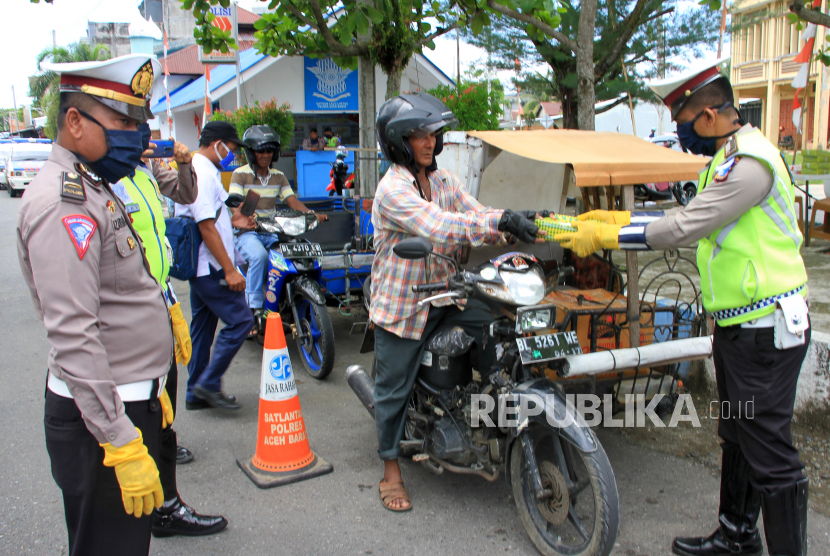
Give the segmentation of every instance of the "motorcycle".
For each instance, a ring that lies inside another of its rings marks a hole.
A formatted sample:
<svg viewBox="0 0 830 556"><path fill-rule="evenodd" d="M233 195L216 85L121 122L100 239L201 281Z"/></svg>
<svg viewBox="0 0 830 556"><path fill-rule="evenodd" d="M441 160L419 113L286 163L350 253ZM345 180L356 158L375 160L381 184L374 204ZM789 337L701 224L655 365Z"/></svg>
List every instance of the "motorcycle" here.
<svg viewBox="0 0 830 556"><path fill-rule="evenodd" d="M412 286L414 292L442 292L417 302L419 310L438 299L475 299L489 306L494 316L484 342L495 342L495 363L491 369L478 369L471 339L460 329L439 329L426 340L424 354L408 406L402 452L435 473L451 472L477 475L494 482L503 470L511 487L518 514L533 544L546 556L607 556L613 549L619 525L619 502L614 473L600 442L567 398L560 384L545 378L543 366L564 365L564 356L582 353L575 331L532 336L533 332L556 327L556 307L539 304L573 268L560 266L556 261L538 261L532 254L508 253L470 270L462 271L454 259L432 252L432 243L422 238L412 238L399 242L393 249L397 256L411 260L435 256L449 260L455 270L448 282ZM360 365L347 369L347 382L374 418L374 380ZM486 403L495 396L499 403Z"/></svg>
<svg viewBox="0 0 830 556"><path fill-rule="evenodd" d="M321 266L322 251L320 245L298 236L317 227L317 217L313 214L307 214L291 209L283 209L256 218L256 233L278 234L280 243L270 249L264 305L263 311L256 314L255 321L260 342L264 339L267 316L272 312L277 312L295 340L303 364L309 375L316 379L324 379L333 369L335 353L334 333L330 315L327 310L325 296L318 282L322 273Z"/></svg>
<svg viewBox="0 0 830 556"><path fill-rule="evenodd" d="M673 199L681 206L685 206L697 195L697 189L694 183L690 182L685 183L679 182L659 182L655 183L639 184L634 185L635 201L667 201Z"/></svg>

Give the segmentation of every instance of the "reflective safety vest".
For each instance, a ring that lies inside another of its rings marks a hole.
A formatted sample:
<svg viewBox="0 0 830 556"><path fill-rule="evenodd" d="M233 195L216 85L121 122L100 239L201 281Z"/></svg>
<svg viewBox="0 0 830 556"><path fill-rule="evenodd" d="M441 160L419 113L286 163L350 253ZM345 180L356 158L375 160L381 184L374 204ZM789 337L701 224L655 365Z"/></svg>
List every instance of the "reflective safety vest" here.
<svg viewBox="0 0 830 556"><path fill-rule="evenodd" d="M728 173L730 158L752 157L766 166L773 175L773 185L767 197L740 217L700 240L697 254L704 308L713 314L719 325L728 326L747 322L775 312L775 299L794 294L807 295L807 273L799 251L803 239L798 227L794 205L794 188L787 168L779 152L758 129L734 136L715 155L712 161L701 173L699 182L701 191L714 181L719 171Z"/></svg>
<svg viewBox="0 0 830 556"><path fill-rule="evenodd" d="M113 188L114 192L122 199L132 220L133 226L141 241L153 276L166 291L170 263L165 235L166 228L162 205L163 200L157 183L150 171L140 166L136 170L134 175L123 178Z"/></svg>

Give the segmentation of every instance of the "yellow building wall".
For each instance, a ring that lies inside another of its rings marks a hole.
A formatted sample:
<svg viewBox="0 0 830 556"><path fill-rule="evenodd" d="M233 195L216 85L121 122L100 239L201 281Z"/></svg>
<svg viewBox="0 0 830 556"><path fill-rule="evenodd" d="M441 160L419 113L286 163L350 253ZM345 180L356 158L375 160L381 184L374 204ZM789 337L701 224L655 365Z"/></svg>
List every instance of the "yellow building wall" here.
<svg viewBox="0 0 830 556"><path fill-rule="evenodd" d="M805 43L801 39L802 33L785 17L789 11L784 1L747 0L734 2L731 9L733 30L732 39L731 79L736 99L760 98L763 104L763 115L761 128L767 138L775 144L779 140L779 126L791 127L792 113L780 114L781 100L793 99L795 91L790 84L802 65L793 60ZM823 85L830 83L828 72L821 63L813 62L810 67L808 90L811 97L817 90L819 97L813 120L803 122L802 147L828 147L828 118L830 111L828 91L822 91ZM824 48L826 31L820 27L815 40L814 53ZM812 141L808 141L808 128L812 128Z"/></svg>

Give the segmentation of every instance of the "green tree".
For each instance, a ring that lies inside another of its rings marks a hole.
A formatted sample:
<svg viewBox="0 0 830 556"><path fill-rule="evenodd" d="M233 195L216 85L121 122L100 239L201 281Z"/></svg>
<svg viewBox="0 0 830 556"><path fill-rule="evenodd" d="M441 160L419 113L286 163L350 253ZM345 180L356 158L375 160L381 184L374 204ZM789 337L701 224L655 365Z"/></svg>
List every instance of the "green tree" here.
<svg viewBox="0 0 830 556"><path fill-rule="evenodd" d="M279 136L283 151L293 143L294 121L290 105L286 103L278 104L276 98L262 103L255 101L254 105L242 107L234 111L214 111L210 121L229 121L234 125L240 137L244 136L246 130L255 125L269 125Z"/></svg>
<svg viewBox="0 0 830 556"><path fill-rule="evenodd" d="M580 111L588 112L583 92L587 87L593 90L589 98L604 101L630 94L633 98L654 99L642 82L657 73L660 60L700 53L703 46L716 42L719 28L719 15L698 8L674 9L677 0L599 0L596 12L592 56L592 73L586 77L591 83L580 83L579 50L585 42L579 39L580 25L584 24L581 4L566 4L567 9L559 11L558 29L551 29L530 23L531 17L509 10L493 20L490 30L477 36L468 33L468 39L474 44L488 50L492 66L501 69L515 69L517 59L525 67L543 63L551 70L544 75L537 72L520 73L517 82L525 90L538 95L546 94L562 103L564 128L593 129L593 99L590 106L591 122L581 121ZM630 75L627 83L623 72L623 60ZM660 17L670 12L672 17Z"/></svg>
<svg viewBox="0 0 830 556"><path fill-rule="evenodd" d="M41 71L30 83L29 97L34 98L34 104L42 108L46 112L47 122L43 132L54 140L57 134L56 124L59 100L59 90L60 76L50 71ZM38 68L44 60L56 63L95 61L102 61L110 58L109 48L101 44L90 44L78 42L71 44L67 47L50 47L43 50L37 57Z"/></svg>
<svg viewBox="0 0 830 556"><path fill-rule="evenodd" d="M501 103L504 97L502 86L498 80L492 80L488 91L488 83L479 81L471 82L463 82L455 86L449 86L441 85L426 92L440 99L453 111L459 123L457 129L466 131L473 130L494 130L499 129L499 117L501 113Z"/></svg>
<svg viewBox="0 0 830 556"><path fill-rule="evenodd" d="M366 57L381 68L388 77L387 99L399 93L402 72L413 55L422 52L424 47L434 48L434 39L454 29L460 23L444 11L438 2L385 0L306 0L287 2L270 1L269 8L276 11L264 14L256 23L255 46L259 52L273 56L286 55L301 55L313 57L333 57L339 65L353 69L357 67L358 58ZM214 18L209 9L215 5L228 6L230 0L181 0L185 8L193 11L197 19L196 40L206 51L227 46L230 42L224 33L211 24Z"/></svg>

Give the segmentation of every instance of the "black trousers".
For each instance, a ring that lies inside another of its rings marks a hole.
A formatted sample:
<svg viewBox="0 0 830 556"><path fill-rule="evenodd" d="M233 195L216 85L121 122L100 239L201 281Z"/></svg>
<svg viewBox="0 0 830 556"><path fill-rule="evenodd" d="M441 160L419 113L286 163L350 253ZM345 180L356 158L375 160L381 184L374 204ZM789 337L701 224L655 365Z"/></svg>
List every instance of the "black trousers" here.
<svg viewBox="0 0 830 556"><path fill-rule="evenodd" d="M803 479L802 468L798 452L792 442L791 425L798 378L810 341L810 330L806 331L807 337L804 345L785 350L775 349L773 328L749 328L715 326L713 352L719 398L721 402L718 432L724 447L738 447L751 466L750 482L754 488L761 492L769 493Z"/></svg>
<svg viewBox="0 0 830 556"><path fill-rule="evenodd" d="M70 556L146 556L149 552L151 533L151 516L135 517L124 510L120 487L113 468L103 466L104 451L88 429L73 399L61 397L48 390L45 397L45 433L47 450L50 457L53 478L62 491L68 535ZM157 401L125 402L126 414L140 431L150 454L158 464L159 459L162 416Z"/></svg>
<svg viewBox="0 0 830 556"><path fill-rule="evenodd" d="M174 500L178 495L176 477L176 467L177 435L173 428L169 426L161 431L160 457L158 463L161 484L163 489L165 501ZM168 374L165 389L170 399L174 414L177 418L177 389L178 369L174 358Z"/></svg>

